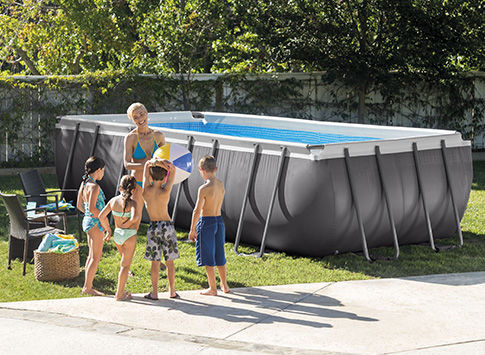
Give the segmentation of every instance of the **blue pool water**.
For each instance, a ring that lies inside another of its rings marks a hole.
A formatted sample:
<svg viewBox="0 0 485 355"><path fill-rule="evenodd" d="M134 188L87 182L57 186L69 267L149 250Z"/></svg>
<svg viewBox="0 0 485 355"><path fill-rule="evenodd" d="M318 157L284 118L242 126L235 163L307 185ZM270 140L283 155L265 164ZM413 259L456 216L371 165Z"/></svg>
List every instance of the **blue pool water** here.
<svg viewBox="0 0 485 355"><path fill-rule="evenodd" d="M314 132L259 127L207 122L208 123L198 122L176 122L174 123L158 123L150 124L150 126L191 131L240 137L264 139L307 144L311 145L335 143L364 141L375 140L379 140L380 138L357 136L351 136L336 134L329 134Z"/></svg>

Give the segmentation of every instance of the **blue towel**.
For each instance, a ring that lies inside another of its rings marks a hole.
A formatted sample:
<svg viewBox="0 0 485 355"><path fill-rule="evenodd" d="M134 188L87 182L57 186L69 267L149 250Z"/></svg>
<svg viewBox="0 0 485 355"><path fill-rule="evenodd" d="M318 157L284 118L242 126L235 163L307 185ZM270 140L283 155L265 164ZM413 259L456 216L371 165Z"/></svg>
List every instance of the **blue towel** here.
<svg viewBox="0 0 485 355"><path fill-rule="evenodd" d="M74 201L67 202L63 200L58 202L58 209L62 211L64 210L68 210L75 209L75 207L70 203ZM55 211L56 209L56 204L55 202L39 206L40 208L44 208L48 211Z"/></svg>
<svg viewBox="0 0 485 355"><path fill-rule="evenodd" d="M45 235L42 241L37 250L40 252L47 252L66 253L74 249L79 245L77 240L73 236L69 235L64 235L64 237L50 233Z"/></svg>
<svg viewBox="0 0 485 355"><path fill-rule="evenodd" d="M61 239L57 236L49 233L50 234L46 234L43 239L38 248L38 251L43 252L47 252L52 246L54 240L56 240Z"/></svg>

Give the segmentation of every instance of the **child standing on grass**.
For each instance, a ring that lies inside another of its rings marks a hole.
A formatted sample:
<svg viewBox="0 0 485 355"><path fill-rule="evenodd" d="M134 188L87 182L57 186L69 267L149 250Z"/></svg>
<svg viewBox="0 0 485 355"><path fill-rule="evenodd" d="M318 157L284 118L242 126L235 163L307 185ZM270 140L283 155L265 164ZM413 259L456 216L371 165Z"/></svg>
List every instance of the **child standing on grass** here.
<svg viewBox="0 0 485 355"><path fill-rule="evenodd" d="M97 181L103 179L105 168L105 162L100 158L91 155L85 163L85 170L79 190L77 198L77 209L84 213L82 224L83 231L87 234L89 253L86 261L85 270L85 281L83 286L82 293L98 296L103 296L104 294L98 291L93 288L93 281L102 255L103 243L103 229L98 218L101 210L105 207L105 196Z"/></svg>
<svg viewBox="0 0 485 355"><path fill-rule="evenodd" d="M138 205L133 196L137 183L134 176L126 175L121 179L120 186L120 195L113 197L101 212L99 218L103 227L107 231L106 242L111 238L111 231L107 216L111 211L115 224L115 229L113 235L114 242L121 256L120 269L116 294L116 301L130 300L132 295L124 290L132 260L136 246L137 232L141 219L142 207Z"/></svg>
<svg viewBox="0 0 485 355"><path fill-rule="evenodd" d="M145 163L143 179L143 198L151 221L147 230L147 244L146 248L145 259L151 261L151 271L152 291L143 297L153 300L158 300L158 283L160 271L160 267L162 252L164 257L167 272L169 296L171 298L180 298L175 289L175 273L174 260L179 258L176 233L174 226L168 211L168 205L172 188L174 183L175 173L175 168L173 164L166 160L151 159ZM164 181L167 177L167 180L164 186Z"/></svg>
<svg viewBox="0 0 485 355"><path fill-rule="evenodd" d="M224 197L225 191L223 183L216 176L217 169L215 157L206 154L199 162L199 170L202 177L207 182L199 188L197 201L192 216L192 221L189 235L189 239L196 242L196 260L198 266L205 266L206 272L208 278L209 288L200 294L207 295L217 296L217 290L215 272L215 267L217 266L223 292L227 293L230 291L227 283L226 274L226 263L224 247L225 239L225 228L221 213L221 208Z"/></svg>

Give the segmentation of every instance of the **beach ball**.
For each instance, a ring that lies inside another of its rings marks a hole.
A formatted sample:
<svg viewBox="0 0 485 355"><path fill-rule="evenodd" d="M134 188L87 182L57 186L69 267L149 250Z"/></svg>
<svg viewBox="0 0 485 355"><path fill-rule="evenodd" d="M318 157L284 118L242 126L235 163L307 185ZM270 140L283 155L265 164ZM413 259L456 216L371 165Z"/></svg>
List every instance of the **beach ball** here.
<svg viewBox="0 0 485 355"><path fill-rule="evenodd" d="M154 157L164 160L168 160L174 165L176 169L175 173L175 177L174 184L180 183L189 177L192 171L193 165L192 155L190 151L186 148L184 146L173 143L167 143L157 149L154 153Z"/></svg>

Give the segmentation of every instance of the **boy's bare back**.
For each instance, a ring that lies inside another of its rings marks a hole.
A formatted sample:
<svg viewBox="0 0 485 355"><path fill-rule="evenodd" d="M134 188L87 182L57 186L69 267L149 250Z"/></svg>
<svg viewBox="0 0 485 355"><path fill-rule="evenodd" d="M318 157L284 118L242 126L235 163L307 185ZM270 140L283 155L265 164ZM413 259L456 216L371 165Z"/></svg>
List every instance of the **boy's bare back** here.
<svg viewBox="0 0 485 355"><path fill-rule="evenodd" d="M175 168L172 163L167 161L159 162L147 161L144 169L143 192L143 198L151 221L170 221L171 218L168 212L168 205L175 175ZM169 173L166 184L164 186L162 180L153 180L149 172L149 168L152 166L156 166L158 163Z"/></svg>
<svg viewBox="0 0 485 355"><path fill-rule="evenodd" d="M143 194L143 198L151 221L168 221L171 219L168 210L168 204L170 197L170 191L167 191L165 188L154 185L149 185L144 188Z"/></svg>
<svg viewBox="0 0 485 355"><path fill-rule="evenodd" d="M221 216L221 208L225 194L225 190L223 182L216 178L214 178L209 180L199 188L199 199L202 199L201 204L201 216Z"/></svg>

